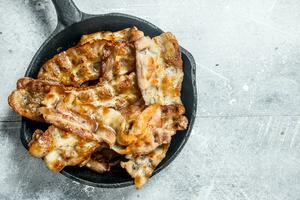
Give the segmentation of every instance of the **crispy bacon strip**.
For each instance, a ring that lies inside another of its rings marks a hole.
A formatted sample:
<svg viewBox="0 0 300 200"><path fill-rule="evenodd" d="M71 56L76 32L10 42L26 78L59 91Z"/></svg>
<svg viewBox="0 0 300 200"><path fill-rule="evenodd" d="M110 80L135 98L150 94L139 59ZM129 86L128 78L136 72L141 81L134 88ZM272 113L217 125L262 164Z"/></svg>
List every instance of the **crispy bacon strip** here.
<svg viewBox="0 0 300 200"><path fill-rule="evenodd" d="M93 137L95 137L93 133L96 131L97 127L97 122L85 116L77 114L78 113L68 112L60 112L60 110L57 110L53 108L40 107L39 111L43 116L45 121L54 125L57 127L70 132L74 133L83 138L89 139L91 140L96 139Z"/></svg>
<svg viewBox="0 0 300 200"><path fill-rule="evenodd" d="M40 110L46 122L52 124L61 129L66 131L71 132L83 138L90 140L100 141L104 141L110 146L114 145L116 140L116 135L123 131L125 128L125 121L121 114L113 109L112 108L100 107L97 108L89 106L88 107L84 106L85 107L80 108L81 114L77 112L71 110L62 110L58 107L54 108L50 108L42 107Z"/></svg>
<svg viewBox="0 0 300 200"><path fill-rule="evenodd" d="M98 32L82 36L79 42L79 46L88 43L92 43L97 40L107 40L115 43L115 45L111 55L109 57L108 62L103 63L101 70L101 80L111 80L121 75L127 74L135 70L135 48L133 43L140 38L144 36L144 33L135 27L128 28L115 32L111 32L107 31L103 32Z"/></svg>
<svg viewBox="0 0 300 200"><path fill-rule="evenodd" d="M164 158L165 157L169 147L169 144L163 144L148 154L146 155L130 155L126 156L129 160L125 162L121 162L121 167L125 168L126 170L134 179L135 184L136 188L140 188L147 182L149 178L153 173L155 169L158 165Z"/></svg>
<svg viewBox="0 0 300 200"><path fill-rule="evenodd" d="M123 146L114 146L114 150L121 154L136 154L140 155L149 153L162 144L166 144L171 142L171 137L175 134L177 130L183 130L187 128L187 118L183 115L185 111L184 107L181 105L168 105L164 106L157 104L155 104L148 107L137 117L132 126L129 133L123 132L117 136L118 142Z"/></svg>
<svg viewBox="0 0 300 200"><path fill-rule="evenodd" d="M23 116L36 121L44 121L44 120L39 111L39 107L45 106L49 108L55 106L60 101L64 101L69 103L78 107L82 105L91 105L96 107L103 106L119 109L123 108L137 101L140 97L140 93L136 81L136 76L134 72L130 74L121 76L114 80L110 81L105 81L98 85L81 88L76 88L66 87L59 83L51 81L28 78L23 78L18 81L16 90L12 92L8 99L9 105L18 113Z"/></svg>
<svg viewBox="0 0 300 200"><path fill-rule="evenodd" d="M91 155L101 144L100 142L86 139L80 137L75 134L69 133L58 128L54 126L50 126L44 133L40 130L36 130L31 141L29 144L29 152L33 157L43 158L45 163L49 169L55 172L61 171L64 167L68 166L72 166L79 165L85 161L88 160Z"/></svg>
<svg viewBox="0 0 300 200"><path fill-rule="evenodd" d="M101 76L101 80L111 80L118 76L130 73L135 69L135 52L133 42L143 36L143 32L134 27L116 32L100 32L82 36L78 46L70 48L56 55L45 63L42 67L38 75L39 79L51 80L63 83L64 85L78 87L84 83L91 80L98 80Z"/></svg>
<svg viewBox="0 0 300 200"><path fill-rule="evenodd" d="M144 36L144 33L136 28L137 27L131 27L133 28L128 28L115 32L104 31L102 32L98 32L82 36L79 42L79 45L82 45L87 43L91 43L95 41L96 40L106 40L116 42L125 42L123 41L133 42Z"/></svg>
<svg viewBox="0 0 300 200"><path fill-rule="evenodd" d="M180 94L182 81L183 81L183 75L181 54L179 45L174 35L168 32L160 35L152 39L149 37L143 37L135 42L136 54L137 76L139 88L140 88L146 105L157 104L165 105L176 104L181 104Z"/></svg>
<svg viewBox="0 0 300 200"><path fill-rule="evenodd" d="M65 85L70 86L78 87L85 82L91 80L97 80L100 76L100 70L103 63L111 63L108 58L112 53L115 44L105 40L97 40L97 41L79 46L73 47L56 55L51 59L46 62L41 68L38 74L39 79L51 80L59 82Z"/></svg>
<svg viewBox="0 0 300 200"><path fill-rule="evenodd" d="M135 102L140 96L135 83L135 75L133 72L132 74L123 76L109 83L103 83L97 86L75 89L68 91L63 91L63 92L55 87L52 87L49 93L45 97L43 101L44 106L39 109L46 121L62 129L90 139L97 139L97 127L106 126L111 127L116 135L120 134L125 131L126 121L120 112L109 107L121 108Z"/></svg>
<svg viewBox="0 0 300 200"><path fill-rule="evenodd" d="M109 81L105 81L100 84L96 86L92 86L80 88L73 88L69 90L61 91L60 88L52 87L48 94L44 97L43 104L47 106L56 104L60 101L63 101L78 107L82 105L91 105L97 107L102 106L115 108L116 109L120 109L129 105L135 102L140 98L140 93L136 81L136 76L134 72L130 74L121 76L116 79Z"/></svg>
<svg viewBox="0 0 300 200"><path fill-rule="evenodd" d="M82 105L83 104L87 105L113 107L111 108L119 109L123 108L137 101L140 97L140 92L137 85L135 72L130 74L121 76L116 79L109 81L105 81L100 84L96 86L92 86L87 88L82 88L75 90L68 91L68 95L73 95L75 98L76 104Z"/></svg>
<svg viewBox="0 0 300 200"><path fill-rule="evenodd" d="M115 143L109 143L109 141L112 141L112 135L116 136L118 134L124 131L126 122L124 118L121 113L111 108L101 106L97 107L90 105L83 105L71 104L64 100L59 102L55 107L41 107L40 110L46 122L50 123L62 129L76 134L82 137L94 140L102 141L103 140L111 146ZM111 133L110 135L103 135L101 130L102 128L109 129Z"/></svg>
<svg viewBox="0 0 300 200"><path fill-rule="evenodd" d="M27 77L26 77L19 79L17 82L17 90L13 91L8 98L8 102L10 106L14 109L14 111L23 116L32 120L37 121L43 122L44 120L38 110L38 109L42 104L42 102L45 96L50 90L51 86L57 86L55 87L65 88L64 86L56 82L44 80L37 80Z"/></svg>
<svg viewBox="0 0 300 200"><path fill-rule="evenodd" d="M64 167L69 166L73 166L78 165L87 167L99 173L102 173L109 170L113 160L117 155L111 150L107 149L106 143L103 143L92 140L88 140L78 136L70 132L64 131L54 126L51 126L44 132L40 130L36 130L30 143L29 144L29 152L33 157L43 158L45 163L49 169L55 172L61 171Z"/></svg>

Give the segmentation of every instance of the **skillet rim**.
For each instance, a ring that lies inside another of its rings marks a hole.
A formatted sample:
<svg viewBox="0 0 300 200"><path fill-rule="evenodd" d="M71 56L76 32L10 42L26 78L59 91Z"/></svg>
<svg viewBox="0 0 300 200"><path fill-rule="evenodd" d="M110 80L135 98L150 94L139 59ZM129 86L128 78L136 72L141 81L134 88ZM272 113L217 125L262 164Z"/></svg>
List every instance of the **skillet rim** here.
<svg viewBox="0 0 300 200"><path fill-rule="evenodd" d="M175 149L174 153L161 165L158 166L150 178L158 173L163 169L169 166L179 154L182 150L189 138L195 121L197 109L197 99L196 76L196 64L192 54L182 47L180 45L181 53L187 57L191 70L190 74L194 101L193 101L191 117L187 130L185 130L185 135L183 139L179 142L179 146ZM100 17L109 17L114 16L127 18L141 22L146 24L153 28L162 33L163 32L160 28L149 22L141 18L134 16L126 14L120 13L111 13L96 15L87 14L82 12L82 20L71 25L66 27L58 21L58 23L55 29L39 48L31 60L24 75L31 77L30 70L35 67L34 64L35 60L39 57L40 53L51 40L53 38L58 34L63 31L79 23L83 23L87 20L94 19ZM63 169L60 173L66 177L76 181L83 184L88 185L95 187L106 188L118 188L125 187L133 185L133 180L116 183L100 183L94 182L80 178L64 170ZM28 143L25 136L26 126L28 119L22 117L20 134L20 138L23 145L28 152Z"/></svg>

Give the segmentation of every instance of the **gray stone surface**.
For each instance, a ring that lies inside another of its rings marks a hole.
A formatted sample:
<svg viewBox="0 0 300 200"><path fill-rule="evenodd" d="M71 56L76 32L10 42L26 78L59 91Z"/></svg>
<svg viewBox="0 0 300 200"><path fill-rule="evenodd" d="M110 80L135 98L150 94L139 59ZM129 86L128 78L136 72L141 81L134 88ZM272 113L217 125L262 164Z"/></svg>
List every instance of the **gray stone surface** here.
<svg viewBox="0 0 300 200"><path fill-rule="evenodd" d="M127 1L111 0L106 2L97 0L83 1L75 0L79 8L88 13L97 13L120 12L135 15L150 21L165 30L173 32L179 40L181 45L191 51L197 63L197 80L199 96L197 119L190 139L182 152L171 165L149 181L147 185L138 191L131 187L119 189L101 189L78 184L58 174L51 173L40 160L29 157L19 140L20 118L7 106L7 96L15 86L15 80L23 75L32 57L41 44L55 28L56 18L54 8L50 1L42 0L0 0L0 67L2 71L0 82L1 97L0 102L0 199L181 199L210 199L223 200L240 199L251 200L256 199L265 200L282 199L295 200L300 198L300 134L300 14L300 2L296 0L188 0L179 1L165 0L154 0L150 1L138 0Z"/></svg>

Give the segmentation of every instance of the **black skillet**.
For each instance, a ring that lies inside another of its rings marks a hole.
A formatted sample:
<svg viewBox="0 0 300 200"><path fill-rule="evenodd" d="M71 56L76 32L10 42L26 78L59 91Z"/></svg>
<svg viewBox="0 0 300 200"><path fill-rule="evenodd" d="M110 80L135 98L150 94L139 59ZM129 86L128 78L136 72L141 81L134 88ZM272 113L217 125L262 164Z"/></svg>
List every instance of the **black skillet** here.
<svg viewBox="0 0 300 200"><path fill-rule="evenodd" d="M58 23L56 29L42 45L36 53L28 67L25 76L36 77L41 65L47 60L51 58L56 54L73 46L77 43L82 35L100 31L117 31L129 27L135 26L147 35L152 37L161 34L163 31L154 25L142 19L129 15L118 13L112 13L100 15L92 15L81 12L71 0L52 0L56 10L58 19ZM182 57L184 65L184 80L181 95L183 103L186 109L186 115L189 121L189 125L188 129L177 133L173 138L168 152L165 158L156 169L154 175L170 164L182 149L190 135L194 122L196 114L197 100L196 82L195 75L196 67L195 62L192 56L188 51L181 47ZM85 168L73 167L67 167L60 173L72 179L91 186L112 188L128 186L133 184L132 178L128 175L124 169L116 168L110 172L102 174L97 173ZM45 129L44 125L22 118L22 125L20 137L25 148L28 148L28 144L31 139L33 131L38 128Z"/></svg>

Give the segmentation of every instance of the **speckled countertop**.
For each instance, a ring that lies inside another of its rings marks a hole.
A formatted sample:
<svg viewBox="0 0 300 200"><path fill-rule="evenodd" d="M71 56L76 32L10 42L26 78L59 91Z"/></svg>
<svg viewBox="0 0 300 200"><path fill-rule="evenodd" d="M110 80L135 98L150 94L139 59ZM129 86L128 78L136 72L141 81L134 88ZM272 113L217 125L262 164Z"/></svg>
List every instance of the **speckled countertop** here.
<svg viewBox="0 0 300 200"><path fill-rule="evenodd" d="M164 30L173 32L177 37L181 45L192 52L197 63L198 107L197 119L189 141L181 153L170 166L154 177L142 189L137 191L132 187L117 189L105 189L89 187L70 180L59 174L55 174L46 169L41 160L30 157L19 141L20 118L7 106L7 96L15 87L16 79L23 76L32 57L39 47L54 29L56 24L56 15L51 1L41 0L0 0L0 65L1 71L0 88L1 92L0 105L0 199L131 199L156 200L163 199L182 200L187 199L244 200L295 200L300 198L300 32L300 0L184 0L180 1L166 0L133 0L129 1L111 0L106 2L101 0L74 1L82 11L95 14L99 13L118 12L132 14L150 21Z"/></svg>

